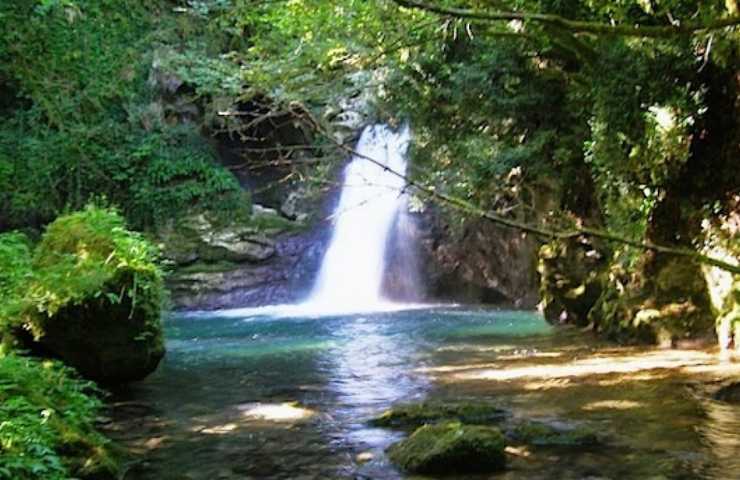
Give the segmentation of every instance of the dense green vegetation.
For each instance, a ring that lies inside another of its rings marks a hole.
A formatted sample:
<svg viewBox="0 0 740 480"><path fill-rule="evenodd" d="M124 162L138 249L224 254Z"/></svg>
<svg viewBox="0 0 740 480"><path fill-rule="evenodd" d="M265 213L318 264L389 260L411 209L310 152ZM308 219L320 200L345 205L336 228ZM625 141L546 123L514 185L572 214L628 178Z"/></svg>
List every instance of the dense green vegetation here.
<svg viewBox="0 0 740 480"><path fill-rule="evenodd" d="M70 478L95 478L113 477L117 469L110 443L106 438L96 431L95 424L101 405L96 388L92 383L80 380L75 372L57 362L34 360L13 355L0 357L0 480L66 480Z"/></svg>
<svg viewBox="0 0 740 480"><path fill-rule="evenodd" d="M34 360L16 355L14 349L27 348L60 358L88 377L108 381L123 381L142 377L153 370L164 352L160 321L163 287L155 248L140 236L126 229L123 218L113 210L89 206L79 212L62 216L50 224L36 245L18 232L0 234L0 296L0 331L3 341L0 361L0 479L62 479L113 473L117 467L110 454L108 442L94 427L101 404L97 388L92 383L79 380L78 373L58 362Z"/></svg>
<svg viewBox="0 0 740 480"><path fill-rule="evenodd" d="M260 161L284 163L321 186L339 152L330 127L343 101L368 95L370 118L414 127L412 181L423 187L415 193L442 193L448 223L463 226L479 213L533 227L529 231L575 232L545 244L539 254L544 310L549 319L589 326L618 339L673 342L686 337L712 336L716 318L722 319L724 344L740 338L736 275L725 278L730 295L716 302L705 281L707 251L736 264L740 245L738 234L740 117L739 112L740 21L737 0L620 1L540 0L467 1L361 0L264 2L249 0L11 0L0 3L0 228L0 258L0 329L5 357L0 358L1 439L0 474L12 478L59 478L88 473L87 457L109 468L104 442L91 427L98 404L69 370L17 357L9 352L19 346L58 356L90 378L115 381L141 378L154 368L164 352L159 320L164 291L155 248L127 226L153 232L203 210L223 219L247 219L252 201L230 169L224 146L263 152ZM256 230L270 230L271 225L256 217L251 220Z"/></svg>
<svg viewBox="0 0 740 480"><path fill-rule="evenodd" d="M214 152L193 123L170 126L166 120L176 113L166 111L157 100L161 92L151 86L151 70L157 48L165 42L175 49L188 33L165 14L172 7L163 2L119 1L46 1L42 2L10 1L0 5L0 104L5 120L0 131L0 227L41 226L65 210L82 208L91 198L104 197L111 203L120 207L136 226L149 226L198 204L237 209L243 196L231 173L214 164Z"/></svg>

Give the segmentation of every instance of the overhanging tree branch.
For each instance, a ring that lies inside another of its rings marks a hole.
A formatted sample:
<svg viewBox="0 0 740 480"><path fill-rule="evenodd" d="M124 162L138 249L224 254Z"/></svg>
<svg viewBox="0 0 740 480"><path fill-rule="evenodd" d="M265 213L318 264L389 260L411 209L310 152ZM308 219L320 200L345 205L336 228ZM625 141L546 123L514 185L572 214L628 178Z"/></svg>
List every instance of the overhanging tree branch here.
<svg viewBox="0 0 740 480"><path fill-rule="evenodd" d="M662 38L677 35L685 35L721 29L729 26L740 25L740 16L736 15L704 23L698 22L687 22L676 25L655 26L633 25L613 25L597 22L571 20L558 15L537 13L496 11L492 12L470 9L445 7L416 0L392 0L397 4L407 8L424 10L441 15L460 18L483 21L509 21L513 20L532 21L557 27L576 33L590 33L602 35L611 35Z"/></svg>
<svg viewBox="0 0 740 480"><path fill-rule="evenodd" d="M326 138L340 149L351 155L365 159L404 181L407 187L411 187L433 200L469 214L485 219L494 223L553 240L566 240L581 237L587 237L598 238L613 243L618 243L644 250L648 250L693 259L700 263L717 267L735 274L740 274L740 266L703 254L691 249L661 245L623 237L608 231L585 227L574 228L567 231L555 231L542 226L529 224L504 217L496 213L477 206L463 199L445 194L414 180L372 157L365 155L338 141L315 119L304 110L304 116L315 131Z"/></svg>

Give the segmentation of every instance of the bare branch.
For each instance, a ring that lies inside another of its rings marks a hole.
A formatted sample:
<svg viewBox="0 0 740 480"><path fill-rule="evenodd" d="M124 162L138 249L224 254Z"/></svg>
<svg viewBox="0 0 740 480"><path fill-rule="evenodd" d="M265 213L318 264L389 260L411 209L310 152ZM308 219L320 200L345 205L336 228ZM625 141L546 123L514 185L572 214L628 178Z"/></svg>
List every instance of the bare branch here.
<svg viewBox="0 0 740 480"><path fill-rule="evenodd" d="M506 218L501 215L477 206L463 199L440 192L433 187L428 186L414 180L383 163L335 140L331 134L309 114L305 111L305 115L313 129L333 143L340 149L359 158L363 158L380 167L389 173L404 180L408 187L412 187L429 198L433 200L469 214L482 218L501 225L550 239L557 239L566 240L581 237L588 237L599 238L608 242L619 243L641 249L694 259L703 264L711 265L735 274L740 274L740 267L716 258L708 256L687 248L665 246L624 237L605 230L584 227L576 228L566 231L556 231L539 225L535 225Z"/></svg>
<svg viewBox="0 0 740 480"><path fill-rule="evenodd" d="M614 25L597 22L580 21L567 19L558 15L549 14L499 11L491 12L478 10L447 7L427 3L417 0L392 0L397 4L406 8L419 9L446 16L484 21L508 21L512 20L533 21L572 31L574 33L590 33L602 35L611 35L660 38L676 35L687 35L715 30L740 24L740 16L736 15L705 23L693 22L660 26L630 25Z"/></svg>

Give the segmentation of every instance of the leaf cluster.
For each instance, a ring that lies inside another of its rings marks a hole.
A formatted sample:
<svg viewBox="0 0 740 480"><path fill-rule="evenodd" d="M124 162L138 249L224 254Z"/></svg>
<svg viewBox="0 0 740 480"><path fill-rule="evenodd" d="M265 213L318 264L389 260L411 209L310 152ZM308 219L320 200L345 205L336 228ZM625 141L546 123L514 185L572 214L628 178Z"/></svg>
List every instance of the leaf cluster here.
<svg viewBox="0 0 740 480"><path fill-rule="evenodd" d="M79 476L114 475L118 469L109 440L95 429L96 418L101 408L98 391L92 383L80 380L74 371L55 361L41 361L14 355L0 357L0 480L65 480Z"/></svg>
<svg viewBox="0 0 740 480"><path fill-rule="evenodd" d="M190 121L172 122L179 112L165 111L153 84L156 45L166 42L178 49L188 28L173 18L172 5L162 1L119 0L94 1L90 0L30 2L13 0L0 4L0 88L8 99L5 121L0 129L0 229L24 226L41 226L66 210L82 208L89 200L103 196L116 205L138 227L153 227L157 222L181 213L193 206L212 208L215 203L225 210L241 206L241 190L234 176L216 163L216 154L199 132L200 126ZM224 78L235 70L223 70L225 64L199 55L202 50L186 46L176 57L177 65L164 65L202 91L214 92L224 87Z"/></svg>
<svg viewBox="0 0 740 480"><path fill-rule="evenodd" d="M128 230L122 216L113 210L90 205L81 211L60 217L48 226L39 243L31 253L19 233L0 234L0 263L9 274L1 283L5 299L0 309L0 330L9 341L19 328L28 331L38 338L44 335L45 327L61 309L99 298L111 305L131 302L132 315L136 313L155 325L159 325L159 312L164 292L162 273L158 265L158 253L156 248L139 234Z"/></svg>

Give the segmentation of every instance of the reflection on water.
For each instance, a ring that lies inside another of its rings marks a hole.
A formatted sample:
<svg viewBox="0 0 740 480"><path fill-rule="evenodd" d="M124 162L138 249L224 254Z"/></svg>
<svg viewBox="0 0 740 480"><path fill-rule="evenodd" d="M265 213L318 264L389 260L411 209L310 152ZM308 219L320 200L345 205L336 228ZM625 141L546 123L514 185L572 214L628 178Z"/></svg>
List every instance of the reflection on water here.
<svg viewBox="0 0 740 480"><path fill-rule="evenodd" d="M344 340L325 352L326 362L332 366L327 386L336 396L335 404L332 408L333 423L330 427L332 436L336 437L339 444L359 455L366 455L371 462L360 469L364 471L381 468L383 478L395 478L400 475L383 460L383 450L400 437L385 430L366 426L366 422L392 404L404 400L419 399L429 385L425 375L415 373L409 366L417 363L420 345L409 342L405 335L399 334L397 325L389 321L383 321L365 316L345 319L338 327L334 335Z"/></svg>
<svg viewBox="0 0 740 480"><path fill-rule="evenodd" d="M740 477L740 408L736 405L731 405L709 399L702 402L707 416L707 421L700 426L699 430L706 445L712 453L713 458L709 468L709 476L715 478L726 478L727 472L733 472L736 478Z"/></svg>
<svg viewBox="0 0 740 480"><path fill-rule="evenodd" d="M605 439L605 444L586 449L528 448L515 445L511 452L527 452L510 458L510 469L496 479L595 478L740 478L740 408L710 399L718 382L740 377L740 364L720 364L712 351L651 351L600 344L580 332L552 330L538 315L524 312L439 308L316 318L233 311L174 318L167 323L168 355L156 375L116 396L110 430L133 454L125 479L246 479L405 478L387 462L384 451L401 433L366 427L366 420L395 403L428 398L446 400L494 399L518 418L595 428Z"/></svg>

